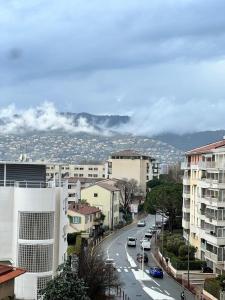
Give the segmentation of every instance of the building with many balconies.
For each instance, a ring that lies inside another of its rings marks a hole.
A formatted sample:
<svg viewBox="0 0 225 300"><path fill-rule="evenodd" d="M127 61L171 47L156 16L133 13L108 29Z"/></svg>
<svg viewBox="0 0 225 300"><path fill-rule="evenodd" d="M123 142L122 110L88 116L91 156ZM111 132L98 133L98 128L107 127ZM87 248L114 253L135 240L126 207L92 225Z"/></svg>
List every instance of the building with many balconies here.
<svg viewBox="0 0 225 300"><path fill-rule="evenodd" d="M218 274L225 274L225 267L224 263L225 259L225 138L224 140L194 149L186 153L186 161L181 165L184 171L183 184L183 218L182 222L184 237L189 240L191 245L197 247L197 258L205 260L209 266Z"/></svg>
<svg viewBox="0 0 225 300"><path fill-rule="evenodd" d="M57 266L65 260L67 247L66 230L68 221L67 214L67 184L62 182L59 177L59 182L46 182L46 167L44 163L21 162L0 162L0 261L9 263L13 266L17 266L26 270L26 273L15 279L15 293L17 299L37 299L41 298L39 291L44 288L47 282L53 277L56 272Z"/></svg>

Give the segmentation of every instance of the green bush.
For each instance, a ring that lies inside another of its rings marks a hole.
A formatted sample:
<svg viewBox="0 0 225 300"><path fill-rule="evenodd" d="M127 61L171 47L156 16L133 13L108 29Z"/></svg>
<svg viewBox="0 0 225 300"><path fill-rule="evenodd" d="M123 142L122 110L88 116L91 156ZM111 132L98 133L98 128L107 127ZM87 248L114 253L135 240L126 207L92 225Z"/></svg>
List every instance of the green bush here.
<svg viewBox="0 0 225 300"><path fill-rule="evenodd" d="M218 278L207 278L206 280L205 278L204 288L206 291L218 299L220 298L220 280L219 282Z"/></svg>
<svg viewBox="0 0 225 300"><path fill-rule="evenodd" d="M178 252L179 256L183 259L181 260L187 260L188 258L188 245L181 245L178 250ZM196 248L190 245L189 248L189 259L191 260L195 260L195 254L197 250Z"/></svg>
<svg viewBox="0 0 225 300"><path fill-rule="evenodd" d="M68 246L67 251L68 256L74 254L75 252L75 246L70 246L72 245Z"/></svg>
<svg viewBox="0 0 225 300"><path fill-rule="evenodd" d="M168 256L170 257L170 261L173 267L178 270L187 270L188 268L188 262L186 261L181 260L179 257L171 256L173 257ZM197 260L190 260L189 263L189 269L192 270L201 270L202 265L204 262L205 261Z"/></svg>

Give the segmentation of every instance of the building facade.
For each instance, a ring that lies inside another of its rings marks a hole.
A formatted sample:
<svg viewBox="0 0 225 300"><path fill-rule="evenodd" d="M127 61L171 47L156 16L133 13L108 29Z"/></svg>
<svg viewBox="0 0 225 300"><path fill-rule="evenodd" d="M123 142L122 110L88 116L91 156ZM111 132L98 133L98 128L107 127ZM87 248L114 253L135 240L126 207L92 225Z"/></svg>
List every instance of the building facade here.
<svg viewBox="0 0 225 300"><path fill-rule="evenodd" d="M97 178L104 179L106 175L105 164L106 163L101 163L103 164L48 164L46 169L46 173L47 179L52 179L56 177L57 177L60 173L62 177L72 177L87 178L91 178L95 179Z"/></svg>
<svg viewBox="0 0 225 300"><path fill-rule="evenodd" d="M225 274L225 267L224 263L225 259L225 140L224 140L194 149L186 153L186 161L181 165L184 171L183 184L183 218L182 222L184 237L189 240L191 245L195 246L198 249L196 254L197 258L206 260L208 266L212 268L217 274Z"/></svg>
<svg viewBox="0 0 225 300"><path fill-rule="evenodd" d="M46 182L46 165L24 162L13 163L11 162L0 162L0 239L1 243L0 252L0 261L9 261L13 266L17 266L28 271L15 280L15 290L16 298L21 299L40 299L39 291L45 286L47 281L55 274L57 266L63 262L66 257L67 244L66 231L68 221L67 216L67 185L62 182Z"/></svg>
<svg viewBox="0 0 225 300"><path fill-rule="evenodd" d="M115 225L119 224L119 208L122 197L120 189L119 189L111 184L107 184L107 180L102 182L101 181L89 187L85 188L81 190L81 198L86 201L91 205L99 208L104 215L105 217L103 224L103 225L108 227L111 229L113 229Z"/></svg>
<svg viewBox="0 0 225 300"><path fill-rule="evenodd" d="M107 168L108 178L125 179L129 180L133 179L137 181L141 188L144 194L146 193L146 183L153 178L153 160L150 156L144 155L132 150L124 150L119 152L112 154L109 159ZM159 169L155 167L154 171Z"/></svg>

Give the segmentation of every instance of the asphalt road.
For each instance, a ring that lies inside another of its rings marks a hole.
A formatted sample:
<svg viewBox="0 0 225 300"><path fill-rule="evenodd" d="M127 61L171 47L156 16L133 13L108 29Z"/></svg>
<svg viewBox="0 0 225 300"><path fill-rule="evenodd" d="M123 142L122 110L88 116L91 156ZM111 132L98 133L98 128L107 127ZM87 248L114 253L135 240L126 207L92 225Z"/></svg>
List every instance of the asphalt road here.
<svg viewBox="0 0 225 300"><path fill-rule="evenodd" d="M123 289L131 300L135 299L174 300L181 300L180 296L183 289L176 281L164 272L164 278L162 279L151 278L146 271L151 266L157 266L156 262L150 250L145 252L148 254L149 262L144 267L144 271L143 273L141 264L136 261L136 257L137 253L142 253L139 240L144 236L145 231L150 227L155 224L155 216L151 215L145 218L146 223L146 227L138 227L134 224L127 227L110 236L103 242L101 246L107 258L113 258L116 264L116 269L123 284ZM126 244L128 236L137 238L137 247L127 247ZM194 300L194 296L190 292L185 291L186 300ZM160 216L156 219L161 220Z"/></svg>

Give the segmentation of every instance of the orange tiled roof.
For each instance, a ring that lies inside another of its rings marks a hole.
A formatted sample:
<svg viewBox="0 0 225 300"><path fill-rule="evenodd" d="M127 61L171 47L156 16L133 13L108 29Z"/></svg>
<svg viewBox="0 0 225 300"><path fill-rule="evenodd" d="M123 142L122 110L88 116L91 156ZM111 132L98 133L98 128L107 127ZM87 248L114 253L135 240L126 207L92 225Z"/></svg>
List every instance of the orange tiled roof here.
<svg viewBox="0 0 225 300"><path fill-rule="evenodd" d="M196 154L200 154L209 152L218 148L225 147L225 139L217 142L216 142L200 147L196 148L191 150L186 153L188 155Z"/></svg>
<svg viewBox="0 0 225 300"><path fill-rule="evenodd" d="M17 277L25 273L26 271L23 269L19 268L15 268L15 267L2 264L0 264L0 284L4 283Z"/></svg>
<svg viewBox="0 0 225 300"><path fill-rule="evenodd" d="M98 208L93 206L77 204L75 204L70 206L69 205L69 210L71 210L80 214L87 215L93 214L99 212L100 212L102 211Z"/></svg>

